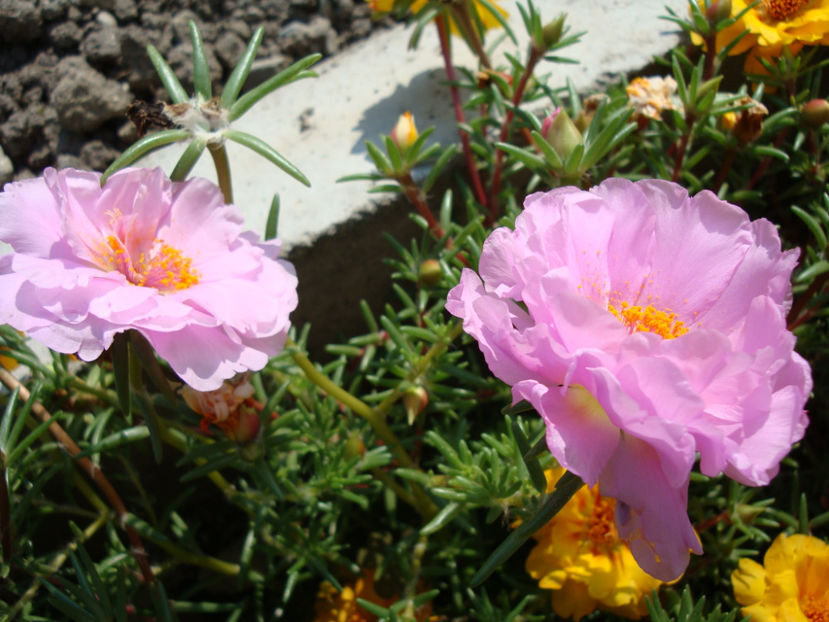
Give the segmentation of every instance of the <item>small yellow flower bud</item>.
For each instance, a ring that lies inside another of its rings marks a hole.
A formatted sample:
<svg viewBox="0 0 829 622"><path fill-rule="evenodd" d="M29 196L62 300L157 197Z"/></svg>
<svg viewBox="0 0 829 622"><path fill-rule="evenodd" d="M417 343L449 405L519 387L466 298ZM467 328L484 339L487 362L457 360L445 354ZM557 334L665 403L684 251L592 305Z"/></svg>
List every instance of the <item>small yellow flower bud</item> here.
<svg viewBox="0 0 829 622"><path fill-rule="evenodd" d="M351 432L346 440L345 449L345 456L348 458L358 458L363 456L366 451L365 445L359 433L357 432Z"/></svg>
<svg viewBox="0 0 829 622"><path fill-rule="evenodd" d="M400 116L396 124L389 135L401 152L406 152L416 140L419 134L416 128L413 116L409 110Z"/></svg>
<svg viewBox="0 0 829 622"><path fill-rule="evenodd" d="M424 388L419 386L409 388L402 397L402 402L407 415L407 420L410 426L413 424L416 417L425 409L428 404L428 394Z"/></svg>
<svg viewBox="0 0 829 622"><path fill-rule="evenodd" d="M824 99L813 99L804 105L801 111L801 118L806 126L812 128L818 128L829 121L829 102Z"/></svg>
<svg viewBox="0 0 829 622"><path fill-rule="evenodd" d="M720 117L719 122L720 126L723 130L728 132L732 131L737 121L737 114L733 111L726 112Z"/></svg>
<svg viewBox="0 0 829 622"><path fill-rule="evenodd" d="M433 286L440 282L440 281L443 276L443 272L438 260L434 259L428 259L421 262L418 271L417 282L419 286Z"/></svg>

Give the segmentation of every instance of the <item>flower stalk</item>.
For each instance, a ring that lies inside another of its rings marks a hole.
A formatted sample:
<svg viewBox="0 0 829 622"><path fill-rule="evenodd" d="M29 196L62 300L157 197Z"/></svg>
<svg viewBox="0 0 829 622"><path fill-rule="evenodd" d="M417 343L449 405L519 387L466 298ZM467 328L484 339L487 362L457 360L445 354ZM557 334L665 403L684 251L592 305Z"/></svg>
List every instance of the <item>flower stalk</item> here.
<svg viewBox="0 0 829 622"><path fill-rule="evenodd" d="M440 14L435 20L440 42L441 51L443 58L456 120L459 126L465 125L466 121L461 102L460 95L456 82L457 80L451 57L451 50L445 18ZM487 197L471 150L469 137L465 131L459 127L458 131L462 146L462 149L469 173L473 191L478 202L483 206L487 207Z"/></svg>

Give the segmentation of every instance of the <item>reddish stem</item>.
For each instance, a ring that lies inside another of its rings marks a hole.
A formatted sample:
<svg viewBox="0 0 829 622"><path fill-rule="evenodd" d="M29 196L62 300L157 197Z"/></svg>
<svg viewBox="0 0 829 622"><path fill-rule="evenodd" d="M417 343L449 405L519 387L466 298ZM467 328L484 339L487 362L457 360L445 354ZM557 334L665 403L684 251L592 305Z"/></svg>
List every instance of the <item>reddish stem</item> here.
<svg viewBox="0 0 829 622"><path fill-rule="evenodd" d="M682 166L691 136L695 119L692 113L686 115L687 130L681 138L675 158L672 179L673 182L678 182Z"/></svg>
<svg viewBox="0 0 829 622"><path fill-rule="evenodd" d="M538 61L543 57L544 51L532 45L525 69L515 89L512 100L513 107L507 110L500 130L499 142L505 142L509 135L509 131L514 115L514 110L520 103L529 80ZM495 161L489 199L489 212L484 224L490 226L494 223L498 215L497 195L500 189L500 184L503 167L504 152L500 149L496 149Z"/></svg>
<svg viewBox="0 0 829 622"><path fill-rule="evenodd" d="M757 168L751 178L746 188L748 190L752 189L759 181L763 176L770 165L772 160L771 156L766 156ZM788 133L788 128L781 130L776 139L774 144L775 148L779 148L783 143Z"/></svg>
<svg viewBox="0 0 829 622"><path fill-rule="evenodd" d="M406 195L418 212L427 222L430 230L437 239L442 239L444 236L444 232L432 213L427 204L424 196L421 190L415 183L410 173L408 172L397 177L396 179L403 189Z"/></svg>
<svg viewBox="0 0 829 622"><path fill-rule="evenodd" d="M814 315L815 311L807 309L809 303L816 294L823 289L829 279L829 273L825 273L815 279L804 294L800 296L790 311L787 318L788 322L787 329L792 330L804 323Z"/></svg>
<svg viewBox="0 0 829 622"><path fill-rule="evenodd" d="M720 189L732 167L736 156L737 150L736 148L732 147L726 153L721 167L720 168L712 189L715 194L718 194Z"/></svg>
<svg viewBox="0 0 829 622"><path fill-rule="evenodd" d="M714 60L716 57L716 32L713 32L705 37L705 58L704 65L703 80L708 80L712 78L714 74Z"/></svg>
<svg viewBox="0 0 829 622"><path fill-rule="evenodd" d="M440 15L434 20L437 26L441 48L450 89L456 121L460 124L466 123L456 82L456 76L452 63L448 34L444 17ZM477 200L482 206L487 207L486 195L471 151L469 137L463 130L459 128L459 134L473 189Z"/></svg>

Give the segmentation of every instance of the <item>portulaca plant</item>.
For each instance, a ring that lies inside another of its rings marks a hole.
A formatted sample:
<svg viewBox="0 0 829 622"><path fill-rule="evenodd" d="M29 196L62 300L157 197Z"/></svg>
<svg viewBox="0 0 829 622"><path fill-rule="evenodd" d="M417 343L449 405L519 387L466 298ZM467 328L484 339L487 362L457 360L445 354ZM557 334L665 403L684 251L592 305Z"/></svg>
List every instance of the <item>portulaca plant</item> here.
<svg viewBox="0 0 829 622"><path fill-rule="evenodd" d="M669 17L693 41L660 60L661 75L631 76L595 94L557 87L555 72L562 48L580 43L563 16L544 15L530 2L518 6L530 48L497 56L486 39L501 29L513 39L505 8L489 0L371 0L373 11L411 17L413 46L425 28L436 28L458 131L457 143L438 146L413 107L366 149L375 168L342 179L368 179L409 203L421 236L393 241L391 297L380 310L361 304L367 330L321 348L312 346L314 327L292 324L299 281L276 236L278 199L263 233L249 230L234 203L226 140L251 148L302 184L309 181L278 149L232 124L269 92L308 76L319 55L308 56L248 92L242 90L264 32L258 29L220 94L214 96L200 34L192 25L194 94L188 94L155 48L147 51L170 97L161 107L162 120L103 172L45 169L38 178L11 182L0 192L0 239L13 249L0 258L0 588L3 619L137 620L500 621L571 619L735 620L741 614L769 620L823 620L829 617L825 384L829 203L826 193L829 105L821 96L829 0L801 2L702 0ZM181 140L189 144L172 171L132 166L148 151ZM206 149L215 163L218 185L189 174ZM471 47L477 66L455 67L451 36ZM733 59L755 71L750 77L728 75Z"/></svg>

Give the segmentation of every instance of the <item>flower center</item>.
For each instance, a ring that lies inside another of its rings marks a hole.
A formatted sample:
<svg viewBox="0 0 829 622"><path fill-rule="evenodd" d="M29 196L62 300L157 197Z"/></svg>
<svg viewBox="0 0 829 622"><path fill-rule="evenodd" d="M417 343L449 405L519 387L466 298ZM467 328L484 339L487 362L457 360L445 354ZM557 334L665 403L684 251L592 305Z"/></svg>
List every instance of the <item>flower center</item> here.
<svg viewBox="0 0 829 622"><path fill-rule="evenodd" d="M780 21L787 19L799 10L803 6L810 0L763 0L763 6L768 15L775 20Z"/></svg>
<svg viewBox="0 0 829 622"><path fill-rule="evenodd" d="M677 313L659 310L650 305L644 307L639 305L632 305L623 301L618 307L608 303L608 310L619 320L633 332L639 331L656 333L666 339L672 339L687 333L688 329L683 322L677 319Z"/></svg>
<svg viewBox="0 0 829 622"><path fill-rule="evenodd" d="M122 272L131 283L139 286L152 287L165 292L185 289L198 283L200 275L192 266L192 259L183 255L181 251L157 239L152 244L147 252L141 252L135 260L129 253L120 239L113 235L107 237L108 250L105 260L108 268Z"/></svg>
<svg viewBox="0 0 829 622"><path fill-rule="evenodd" d="M586 538L590 541L595 549L606 550L614 546L618 538L614 520L614 515L615 499L602 497L596 491L592 514L588 520L585 534Z"/></svg>
<svg viewBox="0 0 829 622"><path fill-rule="evenodd" d="M801 604L801 609L803 613L810 622L829 622L829 597L807 597L805 602Z"/></svg>

